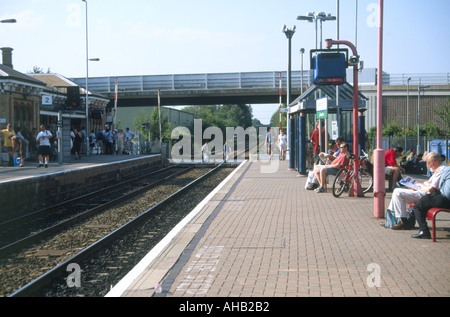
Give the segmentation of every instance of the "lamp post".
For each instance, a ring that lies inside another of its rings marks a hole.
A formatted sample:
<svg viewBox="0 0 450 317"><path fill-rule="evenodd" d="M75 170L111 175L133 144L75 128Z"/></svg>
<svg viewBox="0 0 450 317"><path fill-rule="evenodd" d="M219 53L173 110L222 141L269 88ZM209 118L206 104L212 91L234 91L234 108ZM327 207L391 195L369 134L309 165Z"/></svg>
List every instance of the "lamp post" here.
<svg viewBox="0 0 450 317"><path fill-rule="evenodd" d="M98 61L101 59L97 58L93 58L89 59L88 40L88 4L87 0L82 0L86 5L86 38L86 71L85 104L86 126L86 135L88 136L90 132L89 127L89 89L88 85L89 69L89 61ZM88 157L89 153L89 143L87 139L86 140L86 154Z"/></svg>
<svg viewBox="0 0 450 317"><path fill-rule="evenodd" d="M407 124L406 125L406 129L409 129L409 114L408 116L409 112L409 91L411 78L410 76L407 80L407 108L406 117L407 121L406 119Z"/></svg>
<svg viewBox="0 0 450 317"><path fill-rule="evenodd" d="M428 85L426 86L419 86L418 89L418 107L417 124L417 130L418 128L417 135L417 154L421 153L420 152L420 96L421 90L431 87Z"/></svg>
<svg viewBox="0 0 450 317"><path fill-rule="evenodd" d="M301 59L301 96L303 93L303 55L305 51L305 49L303 48L300 49Z"/></svg>
<svg viewBox="0 0 450 317"><path fill-rule="evenodd" d="M296 29L295 25L290 28L288 30L285 24L282 28L282 32L286 35L287 41L287 55L288 53L287 61L288 65L287 70L287 99L286 104L288 108L291 100L291 40L294 34ZM289 125L287 124L287 129L286 134L289 135ZM287 122L288 122L289 118L289 110L286 114L287 118ZM290 148L288 148L288 151L290 151Z"/></svg>
<svg viewBox="0 0 450 317"><path fill-rule="evenodd" d="M329 21L336 20L336 17L329 14L327 15L326 13L322 12L317 13L313 12L308 12L307 15L303 16L299 16L298 15L297 20L302 20L315 23L315 47L317 50L317 41L318 37L317 24L318 19L320 22L320 48L322 48L322 25L323 21Z"/></svg>

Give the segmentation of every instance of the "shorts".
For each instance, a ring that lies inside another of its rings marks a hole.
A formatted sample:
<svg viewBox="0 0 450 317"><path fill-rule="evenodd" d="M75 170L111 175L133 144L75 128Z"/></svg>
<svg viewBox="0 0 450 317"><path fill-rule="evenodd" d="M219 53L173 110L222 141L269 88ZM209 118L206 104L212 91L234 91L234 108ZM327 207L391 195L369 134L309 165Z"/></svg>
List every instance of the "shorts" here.
<svg viewBox="0 0 450 317"><path fill-rule="evenodd" d="M327 175L337 175L337 174L339 170L340 169L326 167L327 171Z"/></svg>
<svg viewBox="0 0 450 317"><path fill-rule="evenodd" d="M385 175L390 175L391 171L391 166L386 166L385 169Z"/></svg>
<svg viewBox="0 0 450 317"><path fill-rule="evenodd" d="M50 146L45 146L46 145L42 146L39 146L38 153L39 155L43 156L47 156L51 155L51 153Z"/></svg>

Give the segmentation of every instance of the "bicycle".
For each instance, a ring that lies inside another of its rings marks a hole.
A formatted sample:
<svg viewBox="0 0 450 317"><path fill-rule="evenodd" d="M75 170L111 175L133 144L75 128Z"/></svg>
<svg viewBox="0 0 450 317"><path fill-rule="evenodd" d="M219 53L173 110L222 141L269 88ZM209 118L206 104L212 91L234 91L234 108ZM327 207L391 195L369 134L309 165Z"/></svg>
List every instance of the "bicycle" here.
<svg viewBox="0 0 450 317"><path fill-rule="evenodd" d="M337 198L341 196L344 191L348 192L352 184L353 180L353 163L354 155L349 153L350 162L347 166L339 170L334 180L332 188L332 192L333 196ZM369 159L369 155L363 151L362 152L364 155L360 157L358 165L359 173L359 179L363 192L366 193L372 189L373 185L373 166Z"/></svg>

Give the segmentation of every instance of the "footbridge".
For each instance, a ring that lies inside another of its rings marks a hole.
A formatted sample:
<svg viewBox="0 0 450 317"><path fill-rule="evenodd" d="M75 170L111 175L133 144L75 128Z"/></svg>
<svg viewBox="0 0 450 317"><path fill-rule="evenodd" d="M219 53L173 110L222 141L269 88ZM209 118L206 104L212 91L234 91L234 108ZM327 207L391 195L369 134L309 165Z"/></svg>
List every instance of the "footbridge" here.
<svg viewBox="0 0 450 317"><path fill-rule="evenodd" d="M280 75L281 73L282 102L286 104L287 71L267 71L263 72L210 73L196 74L141 75L133 76L124 76L90 77L88 81L89 90L103 95L114 101L116 77L118 84L118 107L157 105L158 99L158 89L160 92L161 104L165 106L188 105L233 104L279 104L280 86ZM409 85L450 85L450 73L434 74L391 74L383 73L383 85L396 86L406 86L409 78ZM312 79L309 70L291 72L291 98L294 99L301 94L301 88L303 85L303 91L312 86ZM359 87L376 87L376 68L361 70L359 77ZM73 82L82 87L86 87L86 78L70 78ZM347 82L352 83L352 69L347 74Z"/></svg>
<svg viewBox="0 0 450 317"><path fill-rule="evenodd" d="M158 91L160 91L161 103L166 106L171 105L198 105L221 104L267 104L279 102L280 86L280 71L270 72L226 73L151 75L106 77L99 77L89 78L89 90L103 95L114 100L116 77L118 84L118 106L124 107L129 106L157 105ZM309 72L303 72L303 80L301 71L291 73L291 90L293 96L299 95L302 79L305 87L309 82ZM286 94L287 72L281 72L282 102L286 103ZM72 78L71 80L80 86L85 86L86 78Z"/></svg>

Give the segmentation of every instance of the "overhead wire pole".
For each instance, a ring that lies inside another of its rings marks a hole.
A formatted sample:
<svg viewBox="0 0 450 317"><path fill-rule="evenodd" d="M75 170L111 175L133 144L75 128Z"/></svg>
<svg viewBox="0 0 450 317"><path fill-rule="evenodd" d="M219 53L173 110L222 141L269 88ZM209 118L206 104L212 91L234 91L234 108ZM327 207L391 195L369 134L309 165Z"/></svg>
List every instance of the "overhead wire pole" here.
<svg viewBox="0 0 450 317"><path fill-rule="evenodd" d="M294 34L296 29L295 25L293 26L289 29L287 29L285 25L282 28L282 32L286 35L287 41L288 66L287 73L287 98L286 103L288 108L289 107L291 95L291 40ZM289 129L289 125L287 125L287 134L288 136L290 132ZM289 120L289 112L286 113L287 116L287 120ZM291 150L288 142L288 151L292 151Z"/></svg>
<svg viewBox="0 0 450 317"><path fill-rule="evenodd" d="M158 88L158 109L159 121L159 125L160 141L160 150L162 154L162 135L161 118L161 110L160 95L160 91Z"/></svg>
<svg viewBox="0 0 450 317"><path fill-rule="evenodd" d="M281 115L282 101L282 75L280 71L279 78L279 127L280 131L282 128L282 119Z"/></svg>
<svg viewBox="0 0 450 317"><path fill-rule="evenodd" d="M118 85L117 76L115 79L115 90L114 105L114 109L113 126L113 130L114 132L117 126L117 105L118 99L117 101L118 95Z"/></svg>

